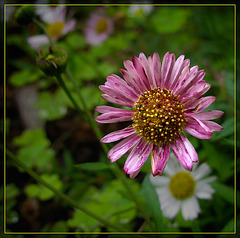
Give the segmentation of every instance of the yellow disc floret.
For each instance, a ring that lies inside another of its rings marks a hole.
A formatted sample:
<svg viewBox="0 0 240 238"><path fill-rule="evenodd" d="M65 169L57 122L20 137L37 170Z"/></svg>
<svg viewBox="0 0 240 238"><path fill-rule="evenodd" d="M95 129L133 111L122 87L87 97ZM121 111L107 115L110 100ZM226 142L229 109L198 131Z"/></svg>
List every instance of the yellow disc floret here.
<svg viewBox="0 0 240 238"><path fill-rule="evenodd" d="M100 34L106 31L107 31L108 27L108 23L106 19L102 19L98 21L95 29L98 34Z"/></svg>
<svg viewBox="0 0 240 238"><path fill-rule="evenodd" d="M179 200L184 200L192 196L194 192L195 188L195 181L191 174L183 171L177 173L173 176L172 176L170 181L169 186L170 191L175 198Z"/></svg>
<svg viewBox="0 0 240 238"><path fill-rule="evenodd" d="M135 103L134 109L133 126L138 134L142 136L147 141L156 145L160 145L174 143L176 138L181 132L184 126L186 121L183 106L180 100L172 92L165 89L159 89L155 88L140 95L139 99Z"/></svg>
<svg viewBox="0 0 240 238"><path fill-rule="evenodd" d="M52 37L57 37L61 35L64 25L64 22L56 22L52 23L46 26L47 31L51 38Z"/></svg>

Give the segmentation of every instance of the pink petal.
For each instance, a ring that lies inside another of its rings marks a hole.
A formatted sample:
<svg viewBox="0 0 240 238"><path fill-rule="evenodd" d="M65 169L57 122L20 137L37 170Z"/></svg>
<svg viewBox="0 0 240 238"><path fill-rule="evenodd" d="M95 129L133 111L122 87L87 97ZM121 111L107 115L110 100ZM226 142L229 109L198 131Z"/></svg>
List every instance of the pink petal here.
<svg viewBox="0 0 240 238"><path fill-rule="evenodd" d="M139 135L133 134L123 140L114 146L108 153L108 159L109 157L112 163L116 161L120 158L129 150L142 138Z"/></svg>
<svg viewBox="0 0 240 238"><path fill-rule="evenodd" d="M174 84L175 80L176 79L178 78L181 72L183 62L184 58L184 55L181 55L176 61L174 64L171 74L168 85L169 85L169 89L172 90L172 85Z"/></svg>
<svg viewBox="0 0 240 238"><path fill-rule="evenodd" d="M210 89L211 85L207 83L203 83L205 82L201 83L202 84L197 86L201 86L201 87L199 91L196 91L192 90L189 95L185 96L186 97L182 100L183 104L188 104L190 100L192 103L192 101L197 100Z"/></svg>
<svg viewBox="0 0 240 238"><path fill-rule="evenodd" d="M119 100L125 101L129 101L134 104L135 102L135 100L131 97L127 95L124 95L123 92L119 91L114 88L110 86L104 86L108 84L107 83L106 81L105 85L100 85L99 87L101 91L114 98L121 99Z"/></svg>
<svg viewBox="0 0 240 238"><path fill-rule="evenodd" d="M76 20L74 19L71 20L65 23L64 27L62 31L62 35L64 35L71 31L75 30L76 22Z"/></svg>
<svg viewBox="0 0 240 238"><path fill-rule="evenodd" d="M41 46L46 44L47 46L49 43L49 41L46 35L35 35L37 36L32 36L27 39L27 41L33 49L37 49L41 47Z"/></svg>
<svg viewBox="0 0 240 238"><path fill-rule="evenodd" d="M138 174L140 172L141 168L138 168L140 169L135 172L130 174L129 173L129 177L132 179L135 178Z"/></svg>
<svg viewBox="0 0 240 238"><path fill-rule="evenodd" d="M97 112L102 113L116 112L120 112L125 113L131 112L130 110L119 108L108 106L97 106L95 109Z"/></svg>
<svg viewBox="0 0 240 238"><path fill-rule="evenodd" d="M140 95L143 91L143 90L139 88L138 84L133 79L129 72L123 69L118 70L120 71L128 85L135 91L137 95Z"/></svg>
<svg viewBox="0 0 240 238"><path fill-rule="evenodd" d="M116 75L112 74L106 78L108 83L114 88L118 91L123 93L125 95L132 98L135 101L137 101L139 97L139 96L123 79Z"/></svg>
<svg viewBox="0 0 240 238"><path fill-rule="evenodd" d="M203 123L213 131L219 131L223 130L223 127L216 123L217 122L209 121L203 121Z"/></svg>
<svg viewBox="0 0 240 238"><path fill-rule="evenodd" d="M151 162L151 167L153 176L160 175L161 175L166 165L170 155L170 146L168 145L166 145L161 147L159 146L154 146L153 151L152 149Z"/></svg>
<svg viewBox="0 0 240 238"><path fill-rule="evenodd" d="M161 71L161 88L165 88L167 84L169 75L174 64L175 59L175 55L170 53L171 52L167 52L164 56L163 59Z"/></svg>
<svg viewBox="0 0 240 238"><path fill-rule="evenodd" d="M148 90L150 90L150 86L147 74L147 70L145 67L144 69L143 63L140 59L134 56L132 59L133 63L133 65L137 74L138 74L139 80L141 80L143 84L145 89ZM147 60L144 54L142 53L140 54L144 55L145 59L143 57L142 55L142 60L146 60L147 61ZM146 67L148 68L149 66L148 67L148 63L149 62L144 62L145 66Z"/></svg>
<svg viewBox="0 0 240 238"><path fill-rule="evenodd" d="M141 93L142 93L148 90L142 79L140 79L136 70L133 63L131 61L127 60L128 61L124 61L124 65L128 73L132 79L138 87L139 88ZM133 61L135 61L134 59L137 57L133 57ZM138 63L135 62L135 67L136 65L137 64L138 66Z"/></svg>
<svg viewBox="0 0 240 238"><path fill-rule="evenodd" d="M193 117L200 120L212 120L220 117L225 113L222 111L216 110L213 110L209 111L196 113L192 113L191 116L192 117Z"/></svg>
<svg viewBox="0 0 240 238"><path fill-rule="evenodd" d="M128 174L132 174L138 171L143 165L147 159L151 151L153 146L152 144L147 144L149 143L142 139L136 144L136 145L131 152L128 157L125 163L124 167L124 171Z"/></svg>
<svg viewBox="0 0 240 238"><path fill-rule="evenodd" d="M128 136L132 135L132 134L136 133L135 129L132 127L129 127L125 128L121 130L115 131L104 136L101 140L102 143L108 143L116 141L127 137Z"/></svg>
<svg viewBox="0 0 240 238"><path fill-rule="evenodd" d="M134 112L132 111L127 111L126 109L126 112L111 112L102 114L96 117L95 120L100 123L113 123L127 121L131 120L134 116Z"/></svg>
<svg viewBox="0 0 240 238"><path fill-rule="evenodd" d="M195 68L193 67L190 72L189 76L185 83L182 87L177 94L182 96L182 97L189 93L189 92L193 91L197 91L196 88L198 85L202 85L205 81L201 80L203 79L205 75L205 71L203 70L197 72L198 68L196 65Z"/></svg>
<svg viewBox="0 0 240 238"><path fill-rule="evenodd" d="M155 82L153 73L152 68L152 60L150 55L147 60L146 56L142 53L139 54L139 59L144 70L144 74L145 74L147 79L146 80L148 91L149 90L153 88L156 87Z"/></svg>
<svg viewBox="0 0 240 238"><path fill-rule="evenodd" d="M194 109L194 107L196 112L197 112L202 110L206 108L214 102L216 98L213 96L206 96L208 97L203 97L197 100L195 99L190 100L186 103L184 104L184 108L187 109Z"/></svg>
<svg viewBox="0 0 240 238"><path fill-rule="evenodd" d="M173 90L172 88L174 94L176 94L176 92L180 89L181 89L182 86L188 77L189 75L190 69L189 65L186 65L181 71L179 76L175 81L172 86Z"/></svg>
<svg viewBox="0 0 240 238"><path fill-rule="evenodd" d="M154 87L160 87L161 77L161 63L159 55L155 52L153 55L153 71L154 79L153 83Z"/></svg>
<svg viewBox="0 0 240 238"><path fill-rule="evenodd" d="M194 79L197 74L198 70L198 66L195 66L189 69L189 73L183 78L181 78L181 81L179 85L178 90L175 91L175 94L180 95L181 95L189 89L192 85L188 85L189 83L194 81Z"/></svg>
<svg viewBox="0 0 240 238"><path fill-rule="evenodd" d="M186 132L192 135L197 138L202 139L210 139L212 135L212 131L207 131L200 125L199 124L194 118L188 118L188 122L184 129Z"/></svg>
<svg viewBox="0 0 240 238"><path fill-rule="evenodd" d="M172 144L171 147L176 157L180 163L185 169L190 171L192 170L193 162L197 162L198 160L198 156L194 148L188 139L182 134L179 138L176 139L175 144Z"/></svg>
<svg viewBox="0 0 240 238"><path fill-rule="evenodd" d="M108 94L102 94L101 97L107 101L113 103L118 104L124 106L131 107L131 109L134 105L134 103L128 100L123 100L116 97L109 96Z"/></svg>

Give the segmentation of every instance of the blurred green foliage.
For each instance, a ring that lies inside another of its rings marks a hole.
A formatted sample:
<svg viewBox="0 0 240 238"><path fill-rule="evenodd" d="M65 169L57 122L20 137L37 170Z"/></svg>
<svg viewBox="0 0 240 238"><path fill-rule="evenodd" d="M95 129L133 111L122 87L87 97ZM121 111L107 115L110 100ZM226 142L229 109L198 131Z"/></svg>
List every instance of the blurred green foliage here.
<svg viewBox="0 0 240 238"><path fill-rule="evenodd" d="M156 193L149 181L150 159L145 163L138 177L130 182L133 189L137 193L143 207L151 217L157 231L177 232L198 230L203 231L228 232L233 231L234 220L233 216L234 192L233 188L234 168L234 132L236 128L234 122L234 92L236 85L234 79L234 19L233 6L153 6L152 11L147 14L143 12L135 15L131 13L130 5L106 7L106 15L114 21L114 32L100 45L92 46L87 43L83 33L86 20L99 7L95 6L67 7L77 21L75 30L58 40L56 44L65 48L69 55L68 70L75 80L74 84L63 74L64 81L78 103L80 91L89 109L93 112L96 106L109 103L101 99L101 93L98 86L104 83L107 76L113 73L120 76L119 69L123 67L123 62L142 52L149 56L158 51L161 59L167 51L174 52L177 58L182 54L191 60L191 66L198 65L200 69L206 69L205 80L212 85L207 95L216 95L216 101L208 108L212 110L224 110L224 116L216 121L225 128L220 132L215 132L211 140L201 140L188 136L198 153L200 162L208 162L218 180L211 184L215 190L213 199L205 202L200 201L201 213L197 221L185 221L180 214L172 220L162 216ZM13 93L8 97L7 108L7 117L9 124L7 135L8 148L14 150L18 159L39 173L42 178L80 203L90 210L114 223L119 224L131 232L140 228L148 233L150 229L144 222L142 216L138 214L134 203L120 181L116 180L106 163L108 159L99 148L99 142L94 139L88 126L84 124L82 115L77 115L68 99L54 78L47 77L36 67L35 60L36 51L27 44L27 37L43 33L33 23L25 28L17 25L12 17L7 23L6 39L7 57L7 91ZM11 173L13 165L7 163L7 184L6 188L7 210L7 226L9 231L21 231L21 224L23 229L54 232L67 232L71 231L86 232L113 231L108 227L103 227L93 218L78 210L71 209L63 202L58 200L52 192L27 177L21 185L19 181L23 175L23 171ZM33 107L38 109L39 116L45 123L45 127L33 129L17 128L13 123L21 123L18 113L10 113L22 109L14 107L14 92L28 84L37 84L39 97ZM47 205L57 208L48 212L64 211L64 217L56 215L53 220L39 216L36 229L34 221L26 221L21 213L21 201L30 198L36 199L40 205L40 212ZM106 133L122 127L122 124L100 127ZM116 162L121 166L125 163L125 157ZM73 122L75 118L79 125L75 131ZM70 130L74 131L72 136L67 135ZM240 145L236 144L238 150Z"/></svg>

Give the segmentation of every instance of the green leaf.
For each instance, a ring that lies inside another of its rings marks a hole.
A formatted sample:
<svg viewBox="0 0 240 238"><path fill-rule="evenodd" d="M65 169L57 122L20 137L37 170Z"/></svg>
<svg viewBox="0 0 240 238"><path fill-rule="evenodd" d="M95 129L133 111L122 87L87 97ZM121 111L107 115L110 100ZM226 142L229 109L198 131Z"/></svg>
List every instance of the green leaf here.
<svg viewBox="0 0 240 238"><path fill-rule="evenodd" d="M8 198L12 198L16 197L19 193L19 189L17 188L15 184L11 183L12 184L7 184L6 189L6 196L7 200Z"/></svg>
<svg viewBox="0 0 240 238"><path fill-rule="evenodd" d="M109 167L106 163L100 162L93 162L91 163L84 163L76 165L74 166L77 168L79 168L85 170L93 171L100 170L109 169Z"/></svg>
<svg viewBox="0 0 240 238"><path fill-rule="evenodd" d="M27 68L26 69L19 71L15 72L9 77L9 81L13 86L20 87L26 85L26 84L36 82L42 75L42 74L40 70L34 70L34 71Z"/></svg>
<svg viewBox="0 0 240 238"><path fill-rule="evenodd" d="M67 34L65 41L68 46L73 50L78 50L76 49L83 48L86 44L86 43L85 39L83 35L78 33L72 33L68 35Z"/></svg>
<svg viewBox="0 0 240 238"><path fill-rule="evenodd" d="M226 201L232 204L234 204L234 190L233 188L228 186L215 181L216 182L212 182L211 185L215 191L217 195L224 199Z"/></svg>
<svg viewBox="0 0 240 238"><path fill-rule="evenodd" d="M40 117L45 120L55 120L63 117L67 112L67 106L69 103L69 101L62 89L60 89L53 93L47 92L47 91L40 93L38 102L35 105L36 108L38 108Z"/></svg>
<svg viewBox="0 0 240 238"><path fill-rule="evenodd" d="M41 171L44 170L50 169L52 166L52 162L55 155L55 151L51 148L49 148L50 144L50 142L46 137L45 131L41 129L36 129L32 130L27 130L23 132L20 136L14 138L13 140L13 144L20 147L17 154L18 159L20 160L26 165L32 168L34 167Z"/></svg>
<svg viewBox="0 0 240 238"><path fill-rule="evenodd" d="M121 182L117 180L114 180L109 183L104 185L106 186L102 189L98 189L94 187L89 187L87 191L79 202L91 211L92 211L99 216L109 220L109 222L121 224L126 224L133 219L136 215L136 209L135 204L133 201L126 198L122 196L121 190L125 190ZM96 220L88 215L78 210L74 214L72 218L68 220L68 225L71 227L76 227L82 230L87 231L95 231L99 230L100 223ZM133 190L137 189L134 183L135 182L131 182ZM106 228L110 231L112 229Z"/></svg>
<svg viewBox="0 0 240 238"><path fill-rule="evenodd" d="M169 33L174 33L182 29L183 25L187 22L187 18L190 16L190 12L186 9L182 8L162 7L151 16L153 16L150 22L150 23L158 33L164 34Z"/></svg>
<svg viewBox="0 0 240 238"><path fill-rule="evenodd" d="M228 221L221 231L222 232L233 232L234 230L234 219L230 219L232 220Z"/></svg>
<svg viewBox="0 0 240 238"><path fill-rule="evenodd" d="M149 174L147 174L144 179L142 185L142 192L146 200L148 208L153 218L157 231L162 231L162 225L163 221L162 216L162 211L160 207L160 204L158 196L154 187L151 183L150 181Z"/></svg>
<svg viewBox="0 0 240 238"><path fill-rule="evenodd" d="M36 197L43 201L47 200L53 197L54 197L54 193L49 189L43 186L44 185L34 184L30 184L25 188L25 192L27 196L32 197ZM52 185L57 189L60 190L62 187L62 182L57 174L50 174L52 175L47 174L43 174L42 176L41 174L41 178L47 182Z"/></svg>

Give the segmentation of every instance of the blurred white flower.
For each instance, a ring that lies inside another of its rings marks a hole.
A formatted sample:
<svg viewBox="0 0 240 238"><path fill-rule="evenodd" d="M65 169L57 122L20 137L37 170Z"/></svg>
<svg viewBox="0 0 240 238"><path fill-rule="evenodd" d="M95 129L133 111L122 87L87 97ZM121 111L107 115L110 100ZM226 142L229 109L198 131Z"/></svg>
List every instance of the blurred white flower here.
<svg viewBox="0 0 240 238"><path fill-rule="evenodd" d="M151 183L155 186L159 199L163 215L171 219L175 217L181 209L183 218L186 220L193 220L197 218L200 211L199 203L197 199L211 199L214 192L213 188L208 184L216 179L215 175L207 178L204 178L209 175L211 171L210 167L205 163L199 165L194 163L192 172L187 171L182 168L173 154L169 155L172 157L169 161L164 171L164 175L154 177L150 174L150 179Z"/></svg>
<svg viewBox="0 0 240 238"><path fill-rule="evenodd" d="M100 8L97 12L91 14L89 19L87 20L85 29L84 30L86 40L88 44L93 45L99 45L109 37L113 30L113 23L112 19L109 18L104 15L104 9Z"/></svg>
<svg viewBox="0 0 240 238"><path fill-rule="evenodd" d="M130 17L141 16L150 14L153 9L153 5L149 4L141 4L133 3L135 4L131 4L129 8L129 15Z"/></svg>
<svg viewBox="0 0 240 238"><path fill-rule="evenodd" d="M47 25L46 24L46 29L48 33L52 39L54 41L58 40L61 36L63 36L69 32L74 30L76 22L74 18L68 21L66 19L66 7L62 6L58 6L54 8L53 7L45 6L37 6L36 8L36 12L40 17ZM28 38L28 42L31 46L32 48L36 49L45 44L49 44L49 41L46 35L35 35L37 36L32 36Z"/></svg>

